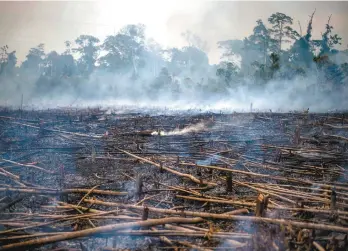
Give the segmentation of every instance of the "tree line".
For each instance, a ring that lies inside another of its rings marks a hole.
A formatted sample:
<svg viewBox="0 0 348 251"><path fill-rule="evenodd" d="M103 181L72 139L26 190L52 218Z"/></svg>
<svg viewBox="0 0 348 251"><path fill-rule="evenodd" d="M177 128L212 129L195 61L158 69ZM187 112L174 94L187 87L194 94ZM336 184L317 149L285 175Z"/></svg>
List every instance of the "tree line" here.
<svg viewBox="0 0 348 251"><path fill-rule="evenodd" d="M141 24L125 26L114 35L109 35L103 42L91 35L81 35L73 41L65 41L65 50L62 54L55 51L46 53L44 43L30 49L24 61L18 66L17 62L16 51L12 50L6 45L0 48L0 87L4 79L12 79L16 83L21 83L30 77L36 81L39 88L48 90L53 86L62 85L68 83L72 85L82 82L93 74L106 74L110 73L116 76L125 76L131 81L147 81L150 88L177 90L179 85L199 87L207 91L224 93L227 88L246 84L261 87L271 81L282 80L289 80L311 76L317 78L317 83L334 88L339 88L348 82L348 50L337 50L337 46L342 44L342 38L334 32L330 16L322 31L320 39L312 39L314 11L310 17L306 30L302 32L301 24L299 31L294 28L294 20L286 14L277 12L271 15L266 22L258 19L251 35L241 40L230 40L217 42L223 53L220 64L210 65L206 51L206 43L197 36L189 31L182 34L187 41L187 45L182 48L173 48L165 49L153 40L145 38L145 26Z"/></svg>

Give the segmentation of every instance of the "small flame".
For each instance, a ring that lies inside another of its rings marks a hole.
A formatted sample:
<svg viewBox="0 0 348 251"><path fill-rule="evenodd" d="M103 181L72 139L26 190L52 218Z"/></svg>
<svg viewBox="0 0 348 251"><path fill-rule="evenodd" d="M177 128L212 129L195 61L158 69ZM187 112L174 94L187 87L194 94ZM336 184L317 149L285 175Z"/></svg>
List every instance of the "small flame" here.
<svg viewBox="0 0 348 251"><path fill-rule="evenodd" d="M150 134L154 136L160 135L158 136L162 136L166 135L166 132L162 131L157 132L159 131L155 131Z"/></svg>

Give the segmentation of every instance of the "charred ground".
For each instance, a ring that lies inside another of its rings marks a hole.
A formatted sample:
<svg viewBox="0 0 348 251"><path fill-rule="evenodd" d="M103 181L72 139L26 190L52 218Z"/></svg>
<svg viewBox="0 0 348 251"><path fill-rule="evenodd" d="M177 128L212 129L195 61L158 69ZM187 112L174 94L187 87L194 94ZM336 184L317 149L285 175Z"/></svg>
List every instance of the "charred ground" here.
<svg viewBox="0 0 348 251"><path fill-rule="evenodd" d="M18 111L2 108L0 112L0 211L0 250L22 249L33 250L137 250L184 249L207 250L224 249L249 250L346 250L348 227L347 166L348 118L346 114L276 113L235 113L231 114L191 113L157 115L153 112L147 115L129 110L65 109L34 111Z"/></svg>

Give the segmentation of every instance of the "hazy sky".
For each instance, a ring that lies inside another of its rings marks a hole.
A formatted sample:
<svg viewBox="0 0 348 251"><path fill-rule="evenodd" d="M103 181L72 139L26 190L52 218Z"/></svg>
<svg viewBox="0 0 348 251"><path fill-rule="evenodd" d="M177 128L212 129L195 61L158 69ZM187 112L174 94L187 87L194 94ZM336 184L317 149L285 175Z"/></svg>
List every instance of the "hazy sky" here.
<svg viewBox="0 0 348 251"><path fill-rule="evenodd" d="M329 15L332 14L331 22L334 27L334 31L343 37L343 46L347 49L348 39L348 2L316 2L312 1L302 2L286 2L282 1L264 2L259 1L255 2L241 1L242 2L226 1L222 2L216 1L191 0L183 1L157 0L126 0L116 1L59 1L53 2L45 1L41 2L27 1L20 2L14 1L0 2L0 46L7 44L11 50L16 50L19 61L23 60L30 47L35 46L40 43L44 43L47 51L56 50L60 52L64 50L64 41L73 40L81 34L90 34L102 39L116 31L126 24L137 23L144 23L147 27L147 35L153 38L161 44L167 46L184 46L185 42L180 34L186 30L191 30L207 41L209 48L208 52L211 63L216 63L220 56L220 52L215 44L219 41L230 39L241 39L250 34L258 19L266 20L273 12L282 12L294 18L294 26L299 32L299 20L305 33L309 15L317 8L313 23L315 37L319 37L324 30Z"/></svg>

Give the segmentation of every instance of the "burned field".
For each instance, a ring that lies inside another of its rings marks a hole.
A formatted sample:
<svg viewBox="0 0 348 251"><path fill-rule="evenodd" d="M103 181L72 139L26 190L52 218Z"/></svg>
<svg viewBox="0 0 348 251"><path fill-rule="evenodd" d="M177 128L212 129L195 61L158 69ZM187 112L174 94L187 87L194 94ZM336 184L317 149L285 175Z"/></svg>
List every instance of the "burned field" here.
<svg viewBox="0 0 348 251"><path fill-rule="evenodd" d="M137 113L129 111L104 111L99 109L75 110L16 111L0 109L0 250L221 250L346 250L348 229L347 163L348 121L343 114L290 113L286 114L266 113L201 114L195 113L163 115Z"/></svg>

